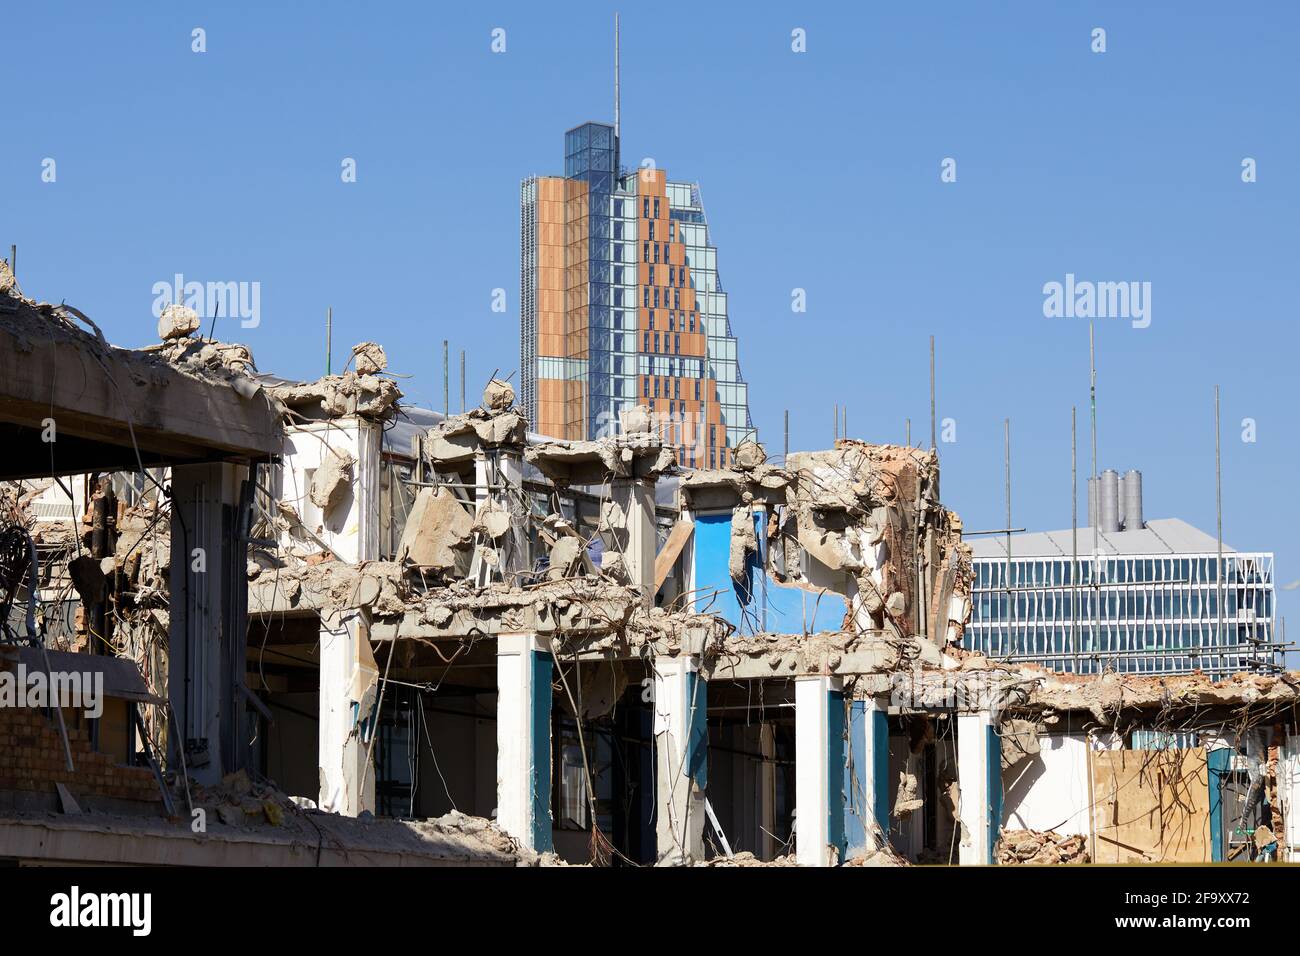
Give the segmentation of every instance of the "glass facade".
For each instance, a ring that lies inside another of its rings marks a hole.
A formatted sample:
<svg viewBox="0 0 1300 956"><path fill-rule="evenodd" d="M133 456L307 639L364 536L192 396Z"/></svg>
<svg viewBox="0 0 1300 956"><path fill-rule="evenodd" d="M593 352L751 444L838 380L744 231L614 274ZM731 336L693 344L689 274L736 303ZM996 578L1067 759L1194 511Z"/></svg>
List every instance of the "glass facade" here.
<svg viewBox="0 0 1300 956"><path fill-rule="evenodd" d="M521 372L523 405L536 430L554 437L578 440L616 433L622 411L640 403L650 406L667 441L676 447L679 462L690 467L718 467L728 464L728 450L754 431L717 262L697 184L668 182L662 171L651 168L630 172L619 169L619 144L612 125L592 122L566 132L564 177L531 177L521 186Z"/></svg>
<svg viewBox="0 0 1300 956"><path fill-rule="evenodd" d="M1108 670L1126 673L1176 674L1202 670L1217 677L1239 671L1274 671L1282 665L1280 651L1274 644L1274 590L1272 553L1224 553L1221 585L1217 554L1168 554L1106 555L1079 559L1072 577L1070 557L1012 557L975 557L971 623L963 636L963 645L993 658L1032 662L1057 671L1096 673Z"/></svg>
<svg viewBox="0 0 1300 956"><path fill-rule="evenodd" d="M715 389L728 446L733 448L754 431L748 405L748 390L739 365L737 342L730 325L727 308L727 298L718 275L717 250L710 242L707 222L698 184L668 182L666 186L671 218L677 223L676 230L686 247L686 258L694 286L698 312L707 334L707 374L715 383Z"/></svg>

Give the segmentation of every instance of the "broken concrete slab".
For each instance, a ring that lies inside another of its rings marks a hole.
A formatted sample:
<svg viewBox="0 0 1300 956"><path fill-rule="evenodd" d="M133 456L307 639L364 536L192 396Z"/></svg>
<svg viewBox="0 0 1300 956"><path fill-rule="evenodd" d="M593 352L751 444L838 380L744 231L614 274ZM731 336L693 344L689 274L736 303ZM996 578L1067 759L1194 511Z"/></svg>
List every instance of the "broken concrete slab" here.
<svg viewBox="0 0 1300 956"><path fill-rule="evenodd" d="M467 550L473 539L473 519L467 509L449 488L421 488L411 509L398 549L398 560L410 563L418 567L450 572L456 567L459 556Z"/></svg>
<svg viewBox="0 0 1300 956"><path fill-rule="evenodd" d="M515 395L513 387L506 381L498 379L492 379L485 388L482 397L482 407L491 412L499 413L509 410L514 403Z"/></svg>
<svg viewBox="0 0 1300 956"><path fill-rule="evenodd" d="M353 346L352 351L354 369L360 375L373 375L386 370L388 362L385 350L380 344L373 342L363 342Z"/></svg>
<svg viewBox="0 0 1300 956"><path fill-rule="evenodd" d="M391 379L374 375L347 371L340 375L330 375L309 383L287 383L271 385L268 390L282 405L308 419L337 418L355 415L373 420L385 420L394 414L402 393Z"/></svg>
<svg viewBox="0 0 1300 956"><path fill-rule="evenodd" d="M201 327L201 320L196 311L181 304L170 304L163 308L158 321L158 334L160 339L167 341L189 337Z"/></svg>
<svg viewBox="0 0 1300 956"><path fill-rule="evenodd" d="M324 513L330 512L345 496L350 487L355 460L349 453L343 453L327 448L320 464L315 470L309 489L309 499Z"/></svg>

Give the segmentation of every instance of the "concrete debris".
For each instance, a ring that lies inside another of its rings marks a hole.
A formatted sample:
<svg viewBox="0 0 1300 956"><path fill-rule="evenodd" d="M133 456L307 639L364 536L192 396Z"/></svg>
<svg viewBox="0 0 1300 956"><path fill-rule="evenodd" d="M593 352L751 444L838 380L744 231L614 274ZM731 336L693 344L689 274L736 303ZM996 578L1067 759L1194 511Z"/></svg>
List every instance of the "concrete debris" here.
<svg viewBox="0 0 1300 956"><path fill-rule="evenodd" d="M924 634L940 645L959 636L966 619L959 620L957 630L949 629L952 594L968 594L971 580L969 549L960 543L960 521L938 504L938 463L935 454L904 446L876 445L843 438L832 450L790 454L786 468L794 475L785 497L791 514L784 529L826 571L848 573L854 579L849 595L858 627L889 628L900 636ZM787 547L784 572L797 583L819 583L816 569L806 574ZM926 587L918 591L918 570Z"/></svg>
<svg viewBox="0 0 1300 956"><path fill-rule="evenodd" d="M706 860L695 860L690 864L695 867L718 867L722 868L739 867L794 867L799 865L793 854L781 856L769 861L760 860L751 851L741 851L729 857L720 855Z"/></svg>
<svg viewBox="0 0 1300 956"><path fill-rule="evenodd" d="M467 509L448 487L421 488L412 506L398 550L398 561L410 563L418 567L450 572L456 568L460 557L468 550L473 538L473 519Z"/></svg>
<svg viewBox="0 0 1300 956"><path fill-rule="evenodd" d="M765 464L767 460L766 452L763 446L754 440L744 440L735 447L732 454L733 465L736 469L742 471L751 471L761 465Z"/></svg>
<svg viewBox="0 0 1300 956"><path fill-rule="evenodd" d="M555 580L572 576L580 560L585 558L586 553L583 541L577 537L566 535L562 535L556 539L551 548L547 576L547 580Z"/></svg>
<svg viewBox="0 0 1300 956"><path fill-rule="evenodd" d="M287 815L300 816L302 812L289 796L268 781L252 779L246 770L240 770L226 775L218 785L206 787L191 783L194 806L203 810L211 822L219 821L226 826L245 828L263 826L282 827ZM176 795L183 802L183 792L178 789Z"/></svg>
<svg viewBox="0 0 1300 956"><path fill-rule="evenodd" d="M1260 719L1268 713L1284 710L1300 703L1300 681L1294 673L1273 674L1239 673L1218 681L1203 673L1162 677L1112 673L1096 676L1054 673L1029 665L999 665L990 669L996 680L1021 688L1021 693L1009 698L1003 708L1045 715L1061 712L1088 712L1099 725L1114 726L1121 715L1144 710L1157 710L1173 715L1205 711L1212 708L1249 709L1253 717Z"/></svg>
<svg viewBox="0 0 1300 956"><path fill-rule="evenodd" d="M635 588L618 586L595 575L540 582L526 587L509 586L498 582L481 588L465 580L456 580L428 592L408 595L406 608L417 614L423 622L445 630L449 636L485 631L493 627L508 633L535 631L553 637L575 633L608 635L611 642L618 640L639 602ZM599 641L588 646L599 647Z"/></svg>
<svg viewBox="0 0 1300 956"><path fill-rule="evenodd" d="M353 346L352 352L354 369L360 375L374 375L386 370L388 362L385 350L380 344L373 342L363 342Z"/></svg>
<svg viewBox="0 0 1300 956"><path fill-rule="evenodd" d="M79 353L89 368L97 368L113 362L115 381L119 388L164 388L175 381L175 372L206 384L234 388L244 399L252 398L260 392L260 384L248 378L254 365L247 347L190 337L199 327L197 314L184 306L170 305L159 319L158 330L162 342L136 351L111 347L94 321L72 305L39 302L24 296L6 268L0 290L5 347L18 355L34 352L38 345Z"/></svg>
<svg viewBox="0 0 1300 956"><path fill-rule="evenodd" d="M903 446L875 445L845 439L829 450L790 454L783 469L770 465L760 444L746 440L734 448L732 468L690 471L680 479L686 504L699 509L733 508L730 572L737 581L745 575L746 553L758 550L751 523L741 517L761 505L767 510L765 571L778 582L820 594L829 591L843 595L848 608L844 628L859 631L885 630L899 640L923 636L939 647L959 641L970 615L969 595L972 577L969 548L961 543L961 521L938 503L938 461L933 453Z"/></svg>
<svg viewBox="0 0 1300 956"><path fill-rule="evenodd" d="M612 499L602 500L598 530L602 532L615 533L625 532L628 526L626 513L620 504Z"/></svg>
<svg viewBox="0 0 1300 956"><path fill-rule="evenodd" d="M732 510L731 533L729 557L729 570L731 578L735 581L746 581L749 556L757 552L758 545L753 512L749 506L739 506Z"/></svg>
<svg viewBox="0 0 1300 956"><path fill-rule="evenodd" d="M907 867L912 865L909 861L890 846L885 845L852 857L842 865L850 867Z"/></svg>
<svg viewBox="0 0 1300 956"><path fill-rule="evenodd" d="M268 598L264 608L252 603L253 612L284 606L295 607L309 598L313 606L328 610L340 611L364 607L377 615L398 615L411 609L413 598L403 566L395 562L363 562L355 565L336 560L325 560L314 564L289 565L278 569L274 575L262 575L258 584L276 585L277 593L274 606Z"/></svg>
<svg viewBox="0 0 1300 956"><path fill-rule="evenodd" d="M498 413L507 411L514 405L515 393L514 388L506 381L498 379L492 379L484 390L482 398L482 407L489 412Z"/></svg>
<svg viewBox="0 0 1300 956"><path fill-rule="evenodd" d="M445 470L464 466L474 461L478 454L500 448L508 448L521 455L527 435L527 422L518 411L507 405L502 408L489 407L488 397L498 398L507 393L513 398L513 392L507 383L499 383L506 389L503 393L495 393L490 386L485 392L484 404L463 414L450 416L428 431L425 441L425 454L436 469Z"/></svg>
<svg viewBox="0 0 1300 956"><path fill-rule="evenodd" d="M628 435L648 434L654 432L654 414L647 405L637 405L620 411L620 426L623 434Z"/></svg>
<svg viewBox="0 0 1300 956"><path fill-rule="evenodd" d="M907 819L911 813L922 808L924 803L920 796L919 780L916 773L908 766L904 766L899 772L899 783L891 815L898 819Z"/></svg>
<svg viewBox="0 0 1300 956"><path fill-rule="evenodd" d="M158 334L160 339L166 341L188 337L201 328L201 319L194 310L178 303L168 305L162 309L158 323Z"/></svg>
<svg viewBox="0 0 1300 956"><path fill-rule="evenodd" d="M350 489L355 460L348 452L340 453L332 449L326 449L322 462L314 472L309 490L309 499L324 513L329 513L344 497Z"/></svg>
<svg viewBox="0 0 1300 956"><path fill-rule="evenodd" d="M495 540L504 536L510 529L512 521L512 516L509 510L501 503L493 499L487 498L480 502L475 513L472 530L484 534L490 539Z"/></svg>
<svg viewBox="0 0 1300 956"><path fill-rule="evenodd" d="M676 468L676 456L671 446L664 445L660 436L653 432L638 432L590 441L548 441L529 446L525 452L525 459L562 488L577 485L598 485L615 478L655 478Z"/></svg>
<svg viewBox="0 0 1300 956"><path fill-rule="evenodd" d="M996 860L999 865L1040 865L1085 864L1090 862L1086 837L1082 835L1064 836L1053 831L1005 830L997 846Z"/></svg>
<svg viewBox="0 0 1300 956"><path fill-rule="evenodd" d="M354 371L347 371L340 375L330 375L310 383L287 383L268 386L268 392L287 409L307 419L336 418L354 415L373 420L386 420L394 414L402 393L391 379L371 374L360 374Z"/></svg>
<svg viewBox="0 0 1300 956"><path fill-rule="evenodd" d="M600 568L602 575L617 584L626 585L631 583L631 578L623 555L616 551L606 550L602 555Z"/></svg>

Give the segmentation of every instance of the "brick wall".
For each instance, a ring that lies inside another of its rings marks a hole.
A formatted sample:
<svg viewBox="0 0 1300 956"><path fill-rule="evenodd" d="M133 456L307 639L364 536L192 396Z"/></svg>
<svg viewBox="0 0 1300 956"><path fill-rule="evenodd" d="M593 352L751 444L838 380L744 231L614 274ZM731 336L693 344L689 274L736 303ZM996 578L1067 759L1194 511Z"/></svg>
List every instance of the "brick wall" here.
<svg viewBox="0 0 1300 956"><path fill-rule="evenodd" d="M75 770L67 771L62 740L55 716L37 709L0 707L0 791L25 791L53 795L56 783L64 783L77 801L91 797L158 802L161 798L157 783L150 768L119 766L115 757L95 752L90 743L89 726L67 726Z"/></svg>

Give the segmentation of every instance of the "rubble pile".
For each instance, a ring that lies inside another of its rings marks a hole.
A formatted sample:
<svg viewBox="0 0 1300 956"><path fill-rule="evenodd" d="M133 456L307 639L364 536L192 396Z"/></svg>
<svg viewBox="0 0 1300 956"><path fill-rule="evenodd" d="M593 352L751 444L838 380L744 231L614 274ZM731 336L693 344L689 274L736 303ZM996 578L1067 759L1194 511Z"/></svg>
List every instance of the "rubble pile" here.
<svg viewBox="0 0 1300 956"><path fill-rule="evenodd" d="M842 865L850 867L906 867L912 865L908 860L887 844L874 850L850 858Z"/></svg>
<svg viewBox="0 0 1300 956"><path fill-rule="evenodd" d="M997 846L996 861L999 865L1040 865L1085 864L1090 862L1086 838L1081 835L1064 836L1053 831L1005 830Z"/></svg>
<svg viewBox="0 0 1300 956"><path fill-rule="evenodd" d="M734 854L730 857L721 855L705 860L694 860L691 865L697 867L717 868L750 867L791 867L799 866L793 854L780 856L770 861L764 861L755 856L752 852L743 851Z"/></svg>
<svg viewBox="0 0 1300 956"><path fill-rule="evenodd" d="M286 816L302 813L291 798L267 782L254 781L243 769L224 776L220 784L209 787L193 786L191 797L194 807L203 809L208 820L220 822L228 826L282 826ZM184 800L184 793L176 793L179 799Z"/></svg>

